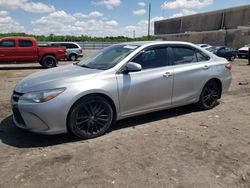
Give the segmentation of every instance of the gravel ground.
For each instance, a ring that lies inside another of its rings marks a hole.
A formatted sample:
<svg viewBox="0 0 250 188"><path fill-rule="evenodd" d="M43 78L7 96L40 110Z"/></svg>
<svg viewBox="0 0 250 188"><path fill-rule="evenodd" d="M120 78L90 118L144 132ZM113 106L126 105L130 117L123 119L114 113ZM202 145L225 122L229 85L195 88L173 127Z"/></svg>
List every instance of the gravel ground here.
<svg viewBox="0 0 250 188"><path fill-rule="evenodd" d="M223 96L218 106L208 111L198 111L193 105L162 111L120 121L104 136L89 140L80 140L67 134L52 136L43 136L21 130L13 126L11 120L12 114L10 104L10 97L14 87L19 80L32 73L41 70L40 64L4 64L0 65L0 161L0 187L92 187L139 187L200 188L250 188L250 182L250 66L246 66L247 60L237 60L233 64L233 81L228 93ZM60 62L59 66L71 63L72 62ZM86 56L93 52L87 51Z"/></svg>

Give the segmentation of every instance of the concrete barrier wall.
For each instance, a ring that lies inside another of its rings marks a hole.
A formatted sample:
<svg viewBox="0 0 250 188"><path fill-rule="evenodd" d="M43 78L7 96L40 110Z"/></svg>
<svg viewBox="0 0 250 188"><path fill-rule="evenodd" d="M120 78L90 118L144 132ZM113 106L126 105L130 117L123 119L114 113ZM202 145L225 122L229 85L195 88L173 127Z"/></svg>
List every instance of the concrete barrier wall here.
<svg viewBox="0 0 250 188"><path fill-rule="evenodd" d="M190 31L194 32L205 31L210 31L224 29L237 29L239 25L240 26L250 26L250 5L246 6L245 6L228 9L205 13L176 18L158 21L155 22L155 35L167 34L180 33L184 33Z"/></svg>
<svg viewBox="0 0 250 188"><path fill-rule="evenodd" d="M194 32L175 34L155 35L155 39L162 39L168 41L183 41L195 43L206 43L208 44L217 46L222 45L230 46L236 48L242 47L246 44L250 43L250 28L245 28L247 29L234 29L228 30L212 31L198 32Z"/></svg>
<svg viewBox="0 0 250 188"><path fill-rule="evenodd" d="M175 18L177 19L165 20L164 20L160 22L156 22L154 23L154 27L155 33L160 34L166 34L166 33L170 34L175 33L179 33L181 29L181 19L179 18Z"/></svg>

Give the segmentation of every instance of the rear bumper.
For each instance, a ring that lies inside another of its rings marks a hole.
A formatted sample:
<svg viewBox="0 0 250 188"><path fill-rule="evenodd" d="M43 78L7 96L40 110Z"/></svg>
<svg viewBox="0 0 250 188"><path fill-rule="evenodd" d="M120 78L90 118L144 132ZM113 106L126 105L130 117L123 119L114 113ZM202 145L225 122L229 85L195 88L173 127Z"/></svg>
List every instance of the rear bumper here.
<svg viewBox="0 0 250 188"><path fill-rule="evenodd" d="M64 54L60 55L58 55L57 58L57 60L63 60L67 58L68 57Z"/></svg>

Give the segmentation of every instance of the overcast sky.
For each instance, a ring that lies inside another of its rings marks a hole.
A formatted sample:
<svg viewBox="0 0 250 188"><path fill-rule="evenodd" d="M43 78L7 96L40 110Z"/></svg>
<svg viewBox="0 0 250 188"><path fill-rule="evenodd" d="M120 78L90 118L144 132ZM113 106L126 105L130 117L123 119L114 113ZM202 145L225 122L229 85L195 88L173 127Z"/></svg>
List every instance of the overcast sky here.
<svg viewBox="0 0 250 188"><path fill-rule="evenodd" d="M11 32L24 32L32 34L42 34L47 35L51 34L74 35L107 36L116 36L120 35L132 37L133 35L133 30L137 36L147 35L148 4L151 2L152 9L151 16L152 27L151 34L153 34L153 21L163 19L205 12L232 7L246 5L250 5L250 0L166 0L84 0L0 0L0 33Z"/></svg>

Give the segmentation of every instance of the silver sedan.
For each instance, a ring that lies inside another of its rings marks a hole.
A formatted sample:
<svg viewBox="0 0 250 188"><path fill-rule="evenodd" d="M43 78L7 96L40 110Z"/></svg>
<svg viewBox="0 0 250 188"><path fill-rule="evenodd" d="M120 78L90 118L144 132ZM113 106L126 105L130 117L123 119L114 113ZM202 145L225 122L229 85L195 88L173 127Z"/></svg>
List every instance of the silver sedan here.
<svg viewBox="0 0 250 188"><path fill-rule="evenodd" d="M12 96L13 121L18 127L42 134L57 134L69 131L81 138L91 138L99 136L105 133L112 124L121 119L164 109L195 103L203 110L211 109L216 106L221 95L228 90L231 82L231 66L226 59L220 58L205 50L190 43L180 42L171 42L156 41L152 42L144 42L122 43L104 49L78 63L39 72L25 78L17 84Z"/></svg>

